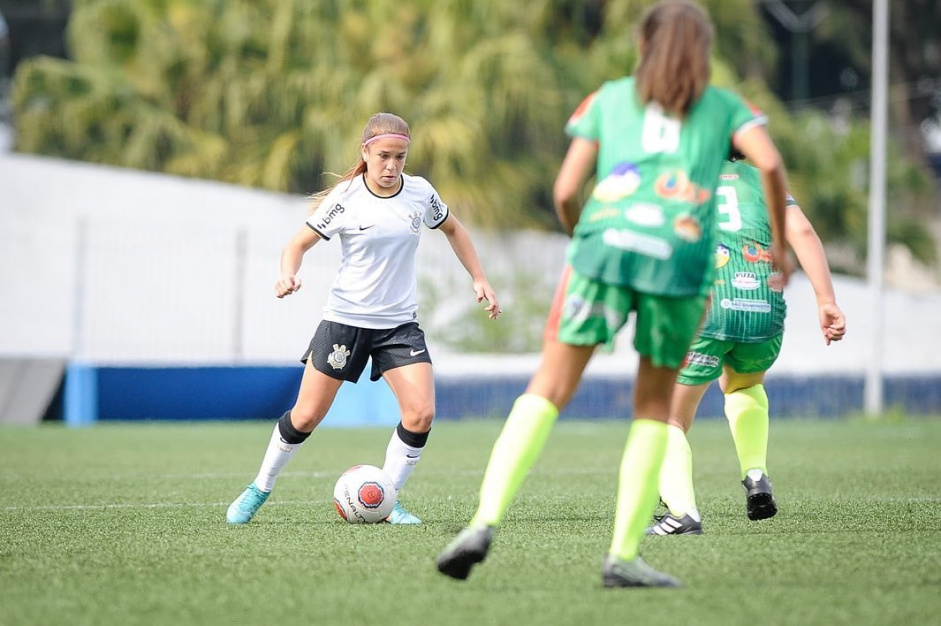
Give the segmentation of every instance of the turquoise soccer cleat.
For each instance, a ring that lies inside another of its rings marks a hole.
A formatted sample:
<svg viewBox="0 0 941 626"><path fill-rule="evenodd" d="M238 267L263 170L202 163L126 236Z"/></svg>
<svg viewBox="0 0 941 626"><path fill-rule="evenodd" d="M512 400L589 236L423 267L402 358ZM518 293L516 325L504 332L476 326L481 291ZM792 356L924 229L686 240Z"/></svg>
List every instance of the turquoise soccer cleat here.
<svg viewBox="0 0 941 626"><path fill-rule="evenodd" d="M391 512L386 521L392 524L413 525L422 523L422 520L405 510L399 501L396 502Z"/></svg>
<svg viewBox="0 0 941 626"><path fill-rule="evenodd" d="M228 507L226 515L227 522L231 524L245 524L249 522L268 498L270 493L261 490L253 483L248 486L236 500Z"/></svg>

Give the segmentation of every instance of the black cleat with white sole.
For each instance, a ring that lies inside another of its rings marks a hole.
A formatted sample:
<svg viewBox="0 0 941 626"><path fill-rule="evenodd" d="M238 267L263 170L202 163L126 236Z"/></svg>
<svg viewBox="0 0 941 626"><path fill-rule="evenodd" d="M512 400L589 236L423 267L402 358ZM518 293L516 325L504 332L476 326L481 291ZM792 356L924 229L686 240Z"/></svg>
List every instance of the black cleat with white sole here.
<svg viewBox="0 0 941 626"><path fill-rule="evenodd" d="M677 517L669 513L655 517L656 523L645 530L645 535L671 535L694 534L698 535L703 533L702 522L693 518L690 514L685 514L681 517Z"/></svg>
<svg viewBox="0 0 941 626"><path fill-rule="evenodd" d="M750 520L755 521L773 517L777 512L777 507L773 497L772 485L769 479L761 470L754 469L748 471L742 483L746 491L746 505L747 515Z"/></svg>

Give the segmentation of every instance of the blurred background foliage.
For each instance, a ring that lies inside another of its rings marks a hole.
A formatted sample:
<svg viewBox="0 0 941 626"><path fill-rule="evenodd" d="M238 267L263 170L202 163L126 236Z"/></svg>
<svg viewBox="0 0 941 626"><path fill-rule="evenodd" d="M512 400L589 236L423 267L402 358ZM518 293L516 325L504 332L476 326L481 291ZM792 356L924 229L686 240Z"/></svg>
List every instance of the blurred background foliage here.
<svg viewBox="0 0 941 626"><path fill-rule="evenodd" d="M484 228L557 228L550 197L553 178L568 143L561 128L580 100L606 80L630 73L636 61L634 26L650 1L492 0L74 0L67 28L67 59L36 55L19 62L13 81L13 113L18 151L209 179L291 193L312 194L333 182L325 173L345 171L356 160L363 124L376 111L396 112L413 125L408 171L428 177L464 220ZM717 28L713 82L738 90L770 115L770 129L786 158L794 193L826 242L852 252L834 265L842 271L862 273L866 241L869 124L858 112L840 116L811 106L789 110L768 86L779 52L759 5L751 0L705 1ZM922 223L937 211L936 183L923 163L901 142L890 146L888 237L928 265L935 261L936 245ZM835 10L837 25L860 19L862 2L854 0ZM853 54L863 53L856 33L849 37Z"/></svg>

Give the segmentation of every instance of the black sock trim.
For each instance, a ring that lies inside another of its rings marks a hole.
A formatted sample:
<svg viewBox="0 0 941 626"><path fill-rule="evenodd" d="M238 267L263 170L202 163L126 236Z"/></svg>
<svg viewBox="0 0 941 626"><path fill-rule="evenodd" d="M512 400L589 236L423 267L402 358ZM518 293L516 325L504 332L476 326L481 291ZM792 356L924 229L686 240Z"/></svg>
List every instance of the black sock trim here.
<svg viewBox="0 0 941 626"><path fill-rule="evenodd" d="M400 440L407 445L414 448L424 448L430 433L430 430L423 433L417 433L410 431L403 426L402 422L399 422L396 429L397 434Z"/></svg>
<svg viewBox="0 0 941 626"><path fill-rule="evenodd" d="M278 420L278 425L281 438L288 444L298 444L302 443L310 436L311 432L302 432L296 429L291 422L289 410Z"/></svg>

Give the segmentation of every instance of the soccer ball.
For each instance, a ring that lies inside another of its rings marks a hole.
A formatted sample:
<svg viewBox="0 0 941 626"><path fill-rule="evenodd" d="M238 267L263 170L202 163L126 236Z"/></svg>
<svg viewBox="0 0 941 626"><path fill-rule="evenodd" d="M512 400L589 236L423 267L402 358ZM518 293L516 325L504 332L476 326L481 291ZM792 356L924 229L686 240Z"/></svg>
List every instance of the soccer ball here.
<svg viewBox="0 0 941 626"><path fill-rule="evenodd" d="M357 465L344 472L339 478L334 489L334 503L340 516L349 523L376 523L384 521L391 513L397 498L397 491L391 477L380 468L370 465Z"/></svg>

